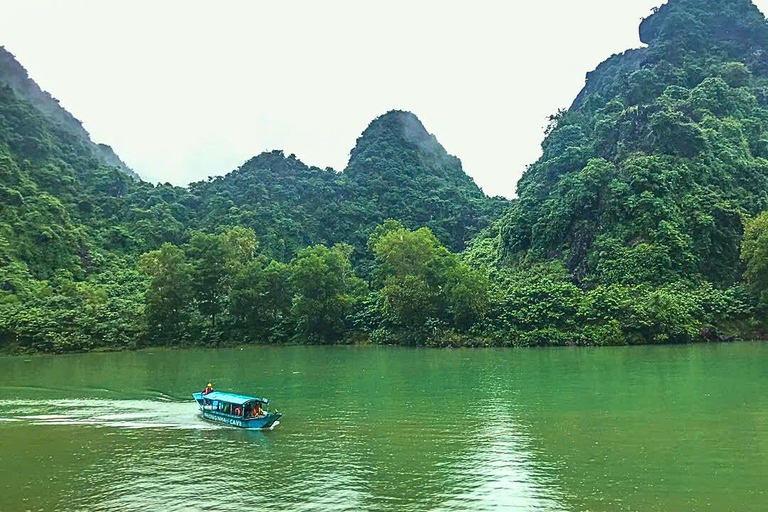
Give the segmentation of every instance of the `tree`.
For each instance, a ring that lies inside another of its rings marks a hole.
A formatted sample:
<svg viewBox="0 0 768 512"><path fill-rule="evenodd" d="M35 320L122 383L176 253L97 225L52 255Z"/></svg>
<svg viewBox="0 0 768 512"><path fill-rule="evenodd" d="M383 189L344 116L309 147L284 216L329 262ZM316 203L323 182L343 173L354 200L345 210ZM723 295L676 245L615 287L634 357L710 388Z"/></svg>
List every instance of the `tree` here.
<svg viewBox="0 0 768 512"><path fill-rule="evenodd" d="M747 223L741 254L742 259L746 265L745 279L751 290L764 306L768 306L768 212L764 212Z"/></svg>
<svg viewBox="0 0 768 512"><path fill-rule="evenodd" d="M317 245L301 250L290 264L290 283L295 293L293 300L292 313L297 325L297 335L306 340L320 339L325 342L339 341L350 329L352 314L365 293L365 283L355 275L350 260L353 248L345 244L339 244L329 248L322 245Z"/></svg>
<svg viewBox="0 0 768 512"><path fill-rule="evenodd" d="M470 268L444 247L427 227L411 231L391 223L375 231L370 242L376 256L375 276L380 287L382 317L394 328L415 337L425 326L437 323L465 330L482 317L488 307L488 281L481 273Z"/></svg>
<svg viewBox="0 0 768 512"><path fill-rule="evenodd" d="M490 299L489 295L490 281L484 273L470 267L462 261L459 261L448 275L448 295L449 313L454 327L460 331L466 331L480 323L490 308Z"/></svg>
<svg viewBox="0 0 768 512"><path fill-rule="evenodd" d="M290 313L292 296L289 281L289 265L272 260L268 262L264 257L252 260L244 265L233 278L229 294L229 311L237 327L249 338L255 338L260 341L268 340L281 341L284 334L278 330Z"/></svg>
<svg viewBox="0 0 768 512"><path fill-rule="evenodd" d="M402 228L389 230L374 240L373 247L376 258L375 274L381 286L382 313L386 320L398 328L415 330L425 325L429 319L446 320L447 310L446 284L448 271L455 265L455 258L437 239L428 228L424 228L414 231Z"/></svg>
<svg viewBox="0 0 768 512"><path fill-rule="evenodd" d="M140 257L139 264L140 269L151 278L150 286L146 293L146 318L150 335L162 341L167 342L171 341L171 336L179 336L188 324L190 317L190 304L194 294L192 275L194 270L187 260L183 250L169 243L164 243L159 250L152 251L144 254Z"/></svg>
<svg viewBox="0 0 768 512"><path fill-rule="evenodd" d="M196 302L201 314L210 317L212 326L216 327L216 318L222 311L224 306L223 302L226 296L226 280L228 276L228 266L227 251L220 236L196 232L191 237L188 252L192 262L193 289Z"/></svg>
<svg viewBox="0 0 768 512"><path fill-rule="evenodd" d="M236 226L229 229L220 236L221 241L226 259L229 272L233 274L241 267L252 261L259 246L255 233L252 229L240 226Z"/></svg>

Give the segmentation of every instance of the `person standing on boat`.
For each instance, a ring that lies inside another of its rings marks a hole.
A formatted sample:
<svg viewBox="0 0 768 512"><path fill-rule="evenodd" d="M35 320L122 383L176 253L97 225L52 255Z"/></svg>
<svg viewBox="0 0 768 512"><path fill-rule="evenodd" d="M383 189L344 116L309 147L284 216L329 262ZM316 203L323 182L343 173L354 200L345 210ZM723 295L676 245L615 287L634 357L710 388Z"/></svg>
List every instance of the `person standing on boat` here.
<svg viewBox="0 0 768 512"><path fill-rule="evenodd" d="M204 390L202 391L203 395L206 395L214 391L211 383L208 383Z"/></svg>

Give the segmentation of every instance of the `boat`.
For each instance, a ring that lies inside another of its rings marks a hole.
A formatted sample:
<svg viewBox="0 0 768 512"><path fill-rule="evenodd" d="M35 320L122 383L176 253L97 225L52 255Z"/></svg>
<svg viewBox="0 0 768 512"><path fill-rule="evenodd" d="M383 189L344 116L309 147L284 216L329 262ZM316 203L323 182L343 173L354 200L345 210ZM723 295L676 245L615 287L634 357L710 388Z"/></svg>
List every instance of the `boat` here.
<svg viewBox="0 0 768 512"><path fill-rule="evenodd" d="M192 394L204 418L247 429L272 429L279 424L282 413L268 411L269 400L265 399L225 392L211 391L207 393L201 392Z"/></svg>

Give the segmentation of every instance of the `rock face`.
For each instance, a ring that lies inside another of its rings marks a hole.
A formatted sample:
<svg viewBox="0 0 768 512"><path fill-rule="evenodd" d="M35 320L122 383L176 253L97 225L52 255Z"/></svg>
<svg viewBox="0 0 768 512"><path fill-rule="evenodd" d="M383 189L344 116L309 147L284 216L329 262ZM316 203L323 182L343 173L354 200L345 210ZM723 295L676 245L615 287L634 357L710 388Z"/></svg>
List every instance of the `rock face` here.
<svg viewBox="0 0 768 512"><path fill-rule="evenodd" d="M594 71L587 73L585 86L580 92L571 107L571 109L579 109L583 104L585 99L596 94L603 96L610 96L613 92L612 90L615 86L615 76L627 76L638 70L642 66L647 54L646 48L628 50L621 54L615 55L600 64Z"/></svg>
<svg viewBox="0 0 768 512"><path fill-rule="evenodd" d="M731 335L725 335L719 332L717 328L713 327L705 327L700 330L699 337L701 340L710 343L716 343L729 342L734 341L735 337Z"/></svg>
<svg viewBox="0 0 768 512"><path fill-rule="evenodd" d="M122 161L109 145L94 143L80 121L60 105L59 101L40 88L36 82L29 77L27 71L16 59L12 54L3 47L0 47L0 83L9 86L17 96L29 102L59 127L86 142L94 154L107 165L119 168L137 179L137 174Z"/></svg>

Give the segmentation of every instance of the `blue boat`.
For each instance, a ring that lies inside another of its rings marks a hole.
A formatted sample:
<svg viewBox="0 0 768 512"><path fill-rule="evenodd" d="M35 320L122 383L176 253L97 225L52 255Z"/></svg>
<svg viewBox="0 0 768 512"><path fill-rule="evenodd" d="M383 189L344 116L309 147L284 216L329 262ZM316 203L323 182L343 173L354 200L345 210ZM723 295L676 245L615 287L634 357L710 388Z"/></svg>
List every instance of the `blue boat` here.
<svg viewBox="0 0 768 512"><path fill-rule="evenodd" d="M268 399L223 392L212 391L207 393L201 392L192 394L196 401L204 418L247 429L273 429L278 423L283 414L276 412L269 412L267 408L269 403Z"/></svg>

